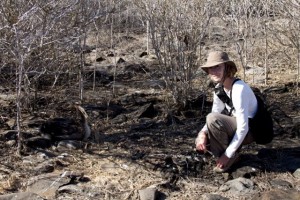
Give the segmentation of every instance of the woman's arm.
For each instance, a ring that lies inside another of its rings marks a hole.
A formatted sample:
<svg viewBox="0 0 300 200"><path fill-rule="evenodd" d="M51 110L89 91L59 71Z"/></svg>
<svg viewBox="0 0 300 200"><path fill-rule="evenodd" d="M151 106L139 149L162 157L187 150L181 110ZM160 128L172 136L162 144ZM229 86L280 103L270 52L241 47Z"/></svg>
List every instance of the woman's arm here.
<svg viewBox="0 0 300 200"><path fill-rule="evenodd" d="M234 84L233 88L232 89L232 99L233 105L235 109L235 116L237 124L237 128L233 138L230 143L224 154L229 158L231 158L235 153L238 148L239 148L247 134L249 130L249 125L248 121L249 113L250 101L252 101L255 97L250 87L246 85L245 84Z"/></svg>

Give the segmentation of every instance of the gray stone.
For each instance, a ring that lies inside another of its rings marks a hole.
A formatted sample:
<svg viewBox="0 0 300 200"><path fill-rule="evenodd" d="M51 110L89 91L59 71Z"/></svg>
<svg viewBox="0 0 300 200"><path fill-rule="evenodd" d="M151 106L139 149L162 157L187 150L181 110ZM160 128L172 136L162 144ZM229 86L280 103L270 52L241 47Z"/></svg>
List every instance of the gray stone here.
<svg viewBox="0 0 300 200"><path fill-rule="evenodd" d="M299 200L300 198L300 192L295 190L286 190L276 189L274 190L269 191L262 193L257 194L251 199L254 200Z"/></svg>
<svg viewBox="0 0 300 200"><path fill-rule="evenodd" d="M273 187L275 187L279 189L289 189L293 188L293 185L289 182L284 180L278 179L273 179L275 180L271 180L270 183Z"/></svg>
<svg viewBox="0 0 300 200"><path fill-rule="evenodd" d="M155 200L156 196L157 189L153 187L148 187L150 188L147 188L140 190L139 191L140 200Z"/></svg>
<svg viewBox="0 0 300 200"><path fill-rule="evenodd" d="M62 150L60 151L70 149L74 150L82 148L82 146L83 146L81 141L73 140L62 140L64 141L60 141L57 146L57 150Z"/></svg>
<svg viewBox="0 0 300 200"><path fill-rule="evenodd" d="M158 111L154 107L152 103L148 103L148 104L141 106L140 106L138 110L133 112L130 114L132 118L132 119L139 118L147 117L152 118L156 116ZM148 101L146 100L141 100L144 101Z"/></svg>
<svg viewBox="0 0 300 200"><path fill-rule="evenodd" d="M294 124L296 125L300 124L300 116L297 116L292 118ZM299 106L300 108L300 103Z"/></svg>
<svg viewBox="0 0 300 200"><path fill-rule="evenodd" d="M115 117L116 118L111 119L111 121L113 124L117 124L120 123L120 124L127 121L127 116L125 114L121 114Z"/></svg>
<svg viewBox="0 0 300 200"><path fill-rule="evenodd" d="M72 179L79 179L83 177L84 175L84 173L83 172L75 171L66 171L62 173L61 176L62 177L68 177Z"/></svg>
<svg viewBox="0 0 300 200"><path fill-rule="evenodd" d="M44 198L40 197L40 196L34 193L28 192L22 192L20 193L15 193L3 195L0 196L0 200L44 200Z"/></svg>
<svg viewBox="0 0 300 200"><path fill-rule="evenodd" d="M146 81L143 81L141 84L146 87L157 89L162 89L166 88L166 84L165 81L161 80L150 80Z"/></svg>
<svg viewBox="0 0 300 200"><path fill-rule="evenodd" d="M239 178L231 180L222 185L219 190L223 192L227 192L227 191L234 194L244 194L253 192L255 188L252 180L240 177Z"/></svg>
<svg viewBox="0 0 300 200"><path fill-rule="evenodd" d="M299 179L300 179L300 168L298 168L293 174L293 176Z"/></svg>
<svg viewBox="0 0 300 200"><path fill-rule="evenodd" d="M238 168L237 170L232 173L232 177L235 178L243 177L245 178L249 178L253 176L256 176L257 174L260 170L257 169L249 166L245 166L245 167Z"/></svg>
<svg viewBox="0 0 300 200"><path fill-rule="evenodd" d="M16 141L14 140L10 140L5 143L8 147L9 146L12 147L16 145Z"/></svg>
<svg viewBox="0 0 300 200"><path fill-rule="evenodd" d="M50 158L45 154L43 153L39 153L35 155L24 156L23 159L23 164L36 165L38 165L38 163L41 163Z"/></svg>
<svg viewBox="0 0 300 200"><path fill-rule="evenodd" d="M83 193L83 190L80 186L76 185L65 185L67 186L63 186L58 189L58 192L61 193L66 193L79 194Z"/></svg>
<svg viewBox="0 0 300 200"><path fill-rule="evenodd" d="M202 200L228 200L230 199L217 194L203 194L201 197Z"/></svg>
<svg viewBox="0 0 300 200"><path fill-rule="evenodd" d="M34 170L36 173L36 175L45 173L49 173L53 172L55 168L54 169L54 164L51 162L47 162L45 163L41 163L37 165L34 169Z"/></svg>
<svg viewBox="0 0 300 200"><path fill-rule="evenodd" d="M64 177L57 174L50 174L48 175L43 175L35 177L32 179L30 179L28 183L27 192L33 192L43 197L43 198L50 199L54 198L56 194L56 192L60 187L69 183L71 179L66 176Z"/></svg>
<svg viewBox="0 0 300 200"><path fill-rule="evenodd" d="M34 136L36 137L32 137L25 140L24 142L28 147L35 148L43 148L43 149L51 147L52 143L51 139L50 138L46 138L42 136Z"/></svg>

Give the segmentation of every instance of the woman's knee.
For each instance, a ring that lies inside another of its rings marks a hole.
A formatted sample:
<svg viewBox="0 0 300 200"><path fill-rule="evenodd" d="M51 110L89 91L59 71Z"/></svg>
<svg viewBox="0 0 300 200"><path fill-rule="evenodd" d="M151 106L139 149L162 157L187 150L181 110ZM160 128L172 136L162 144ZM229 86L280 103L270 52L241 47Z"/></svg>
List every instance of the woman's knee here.
<svg viewBox="0 0 300 200"><path fill-rule="evenodd" d="M206 122L208 127L211 131L214 130L220 130L224 131L227 130L228 119L223 117L225 116L224 115L219 113L211 113L207 115Z"/></svg>
<svg viewBox="0 0 300 200"><path fill-rule="evenodd" d="M218 113L211 113L207 115L206 122L208 129L212 132L222 132L223 135L224 131L226 133L229 135L235 134L234 133L236 129L236 119L233 117L226 116L222 114Z"/></svg>
<svg viewBox="0 0 300 200"><path fill-rule="evenodd" d="M219 117L220 114L218 113L209 113L206 118L206 122L209 127L210 125L215 123Z"/></svg>

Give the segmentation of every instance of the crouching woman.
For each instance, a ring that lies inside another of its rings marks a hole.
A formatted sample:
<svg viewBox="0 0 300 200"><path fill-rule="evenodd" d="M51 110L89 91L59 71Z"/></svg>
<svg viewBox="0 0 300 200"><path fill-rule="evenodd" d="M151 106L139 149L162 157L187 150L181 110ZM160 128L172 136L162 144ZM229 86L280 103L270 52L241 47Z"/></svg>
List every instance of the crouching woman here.
<svg viewBox="0 0 300 200"><path fill-rule="evenodd" d="M258 138L261 131L254 128L260 126L256 122L265 116L258 116L259 106L262 103L257 98L250 86L243 81L235 77L237 70L235 63L229 59L228 54L224 52L217 51L209 53L206 64L200 67L209 75L210 78L216 85L213 96L213 104L211 113L207 115L206 123L200 131L195 141L196 149L203 152L207 151L209 149L217 159L216 165L213 171L221 173L227 171L238 158L238 151L242 145L248 144L254 142ZM262 143L268 143L273 138L272 120L269 116L268 128L272 133L272 138L268 138ZM253 128L249 128L251 124Z"/></svg>

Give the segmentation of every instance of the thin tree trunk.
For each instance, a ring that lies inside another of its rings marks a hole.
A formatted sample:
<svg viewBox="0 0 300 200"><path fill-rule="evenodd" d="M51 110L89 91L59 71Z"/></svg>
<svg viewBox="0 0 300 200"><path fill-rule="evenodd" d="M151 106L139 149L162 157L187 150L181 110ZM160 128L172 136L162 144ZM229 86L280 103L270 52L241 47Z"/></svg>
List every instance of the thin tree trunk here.
<svg viewBox="0 0 300 200"><path fill-rule="evenodd" d="M80 63L78 75L79 87L79 96L81 101L83 98L83 83L82 72L84 63L83 62L83 48L81 44L81 39L79 39L80 51ZM79 36L80 38L82 37L80 36Z"/></svg>
<svg viewBox="0 0 300 200"><path fill-rule="evenodd" d="M113 29L114 19L114 15L112 12L111 17L111 24L110 31L110 35L111 49L113 49Z"/></svg>
<svg viewBox="0 0 300 200"><path fill-rule="evenodd" d="M16 51L15 53L18 59L18 66L16 69L16 90L17 94L16 101L16 111L17 109L16 118L16 124L18 135L18 144L16 153L19 157L21 154L23 140L23 136L21 130L21 96L22 86L23 74L24 64L23 57L21 54L21 50L20 48L18 31L15 26L14 29L14 30L16 37Z"/></svg>
<svg viewBox="0 0 300 200"><path fill-rule="evenodd" d="M95 91L96 83L96 62L98 61L96 61L98 57L98 50L99 46L98 48L99 40L99 29L95 21L94 20L94 24L97 32L96 35L96 48L95 57L94 64L93 79L93 91Z"/></svg>
<svg viewBox="0 0 300 200"><path fill-rule="evenodd" d="M117 63L115 53L113 42L113 31L114 19L114 15L112 12L111 19L111 28L110 32L111 38L111 48L113 52L115 60L114 66L113 77L113 84L112 88L113 96L115 96L115 83L116 71L116 67Z"/></svg>
<svg viewBox="0 0 300 200"><path fill-rule="evenodd" d="M297 83L296 87L297 85L296 89L297 87L296 91L296 95L299 96L299 89L300 73L300 37L298 33L297 48ZM300 28L300 23L298 23L298 31Z"/></svg>
<svg viewBox="0 0 300 200"><path fill-rule="evenodd" d="M297 86L296 93L298 97L299 95L299 88L300 74L300 50L298 46L297 64ZM299 40L298 41L299 43Z"/></svg>
<svg viewBox="0 0 300 200"><path fill-rule="evenodd" d="M82 102L83 98L83 75L82 75L84 68L85 59L84 48L86 48L86 36L87 38L86 29L86 25L84 24L86 20L85 18L86 4L85 0L82 0L81 3L81 16L83 20L83 21L81 24L81 26L79 44L81 48L80 55L80 62L79 79L79 83L80 99ZM81 36L83 32L83 45L82 42Z"/></svg>
<svg viewBox="0 0 300 200"><path fill-rule="evenodd" d="M129 28L129 9L127 5L126 14L126 35L128 38Z"/></svg>
<svg viewBox="0 0 300 200"><path fill-rule="evenodd" d="M146 29L147 33L147 55L149 55L149 20L147 20L146 24L146 28L147 30Z"/></svg>
<svg viewBox="0 0 300 200"><path fill-rule="evenodd" d="M264 23L265 39L265 61L264 65L265 69L265 85L267 85L268 75L268 69L267 65L268 61L268 36L267 31L266 22Z"/></svg>

